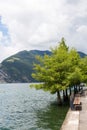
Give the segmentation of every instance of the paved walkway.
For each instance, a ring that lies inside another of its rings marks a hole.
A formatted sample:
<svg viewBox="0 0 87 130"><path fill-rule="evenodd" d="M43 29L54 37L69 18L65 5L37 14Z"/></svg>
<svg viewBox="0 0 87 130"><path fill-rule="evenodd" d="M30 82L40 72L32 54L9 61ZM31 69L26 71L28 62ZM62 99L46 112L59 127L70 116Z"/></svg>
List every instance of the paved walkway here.
<svg viewBox="0 0 87 130"><path fill-rule="evenodd" d="M62 126L60 130L78 130L79 126L79 111L71 111L70 108L66 116L65 121L64 121Z"/></svg>
<svg viewBox="0 0 87 130"><path fill-rule="evenodd" d="M66 116L65 121L64 121L62 126L60 130L87 130L87 91L85 91L85 96L82 96L81 98L82 106L82 110L80 111L71 111L70 108Z"/></svg>
<svg viewBox="0 0 87 130"><path fill-rule="evenodd" d="M79 122L79 130L87 130L87 90L85 93L85 96L81 97L82 107L82 111L80 111Z"/></svg>

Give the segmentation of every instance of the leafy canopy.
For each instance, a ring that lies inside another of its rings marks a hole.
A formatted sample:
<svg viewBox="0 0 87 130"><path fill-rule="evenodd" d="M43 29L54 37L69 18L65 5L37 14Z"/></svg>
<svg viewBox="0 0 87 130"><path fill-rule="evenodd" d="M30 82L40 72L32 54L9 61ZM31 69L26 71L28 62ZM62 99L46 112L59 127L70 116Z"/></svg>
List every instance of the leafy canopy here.
<svg viewBox="0 0 87 130"><path fill-rule="evenodd" d="M83 79L82 74L82 72L84 76L84 72L82 71L81 64L82 64L81 59L79 55L75 49L73 49L69 50L69 48L65 43L65 42L64 38L62 38L58 46L54 48L51 48L52 55L51 53L50 57L49 55L44 55L44 57L38 56L35 58L38 60L38 64L34 64L34 67L35 73L32 74L32 77L36 79L38 81L43 83L39 84L36 84L33 86L37 88L35 89L42 89L46 91L50 91L52 93L59 92L57 91L64 90L70 86L77 84L78 84L83 81L81 80ZM85 64L84 65L85 67Z"/></svg>

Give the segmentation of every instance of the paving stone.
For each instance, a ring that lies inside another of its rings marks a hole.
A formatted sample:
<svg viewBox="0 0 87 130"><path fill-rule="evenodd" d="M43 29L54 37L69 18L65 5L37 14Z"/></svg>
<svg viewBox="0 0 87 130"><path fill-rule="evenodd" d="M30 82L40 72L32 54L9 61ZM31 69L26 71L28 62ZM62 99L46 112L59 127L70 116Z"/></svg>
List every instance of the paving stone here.
<svg viewBox="0 0 87 130"><path fill-rule="evenodd" d="M87 130L87 91L84 93L86 93L84 97L83 95L81 98L82 106L82 110L80 111L71 111L69 108L69 110L64 121L62 126L60 130Z"/></svg>

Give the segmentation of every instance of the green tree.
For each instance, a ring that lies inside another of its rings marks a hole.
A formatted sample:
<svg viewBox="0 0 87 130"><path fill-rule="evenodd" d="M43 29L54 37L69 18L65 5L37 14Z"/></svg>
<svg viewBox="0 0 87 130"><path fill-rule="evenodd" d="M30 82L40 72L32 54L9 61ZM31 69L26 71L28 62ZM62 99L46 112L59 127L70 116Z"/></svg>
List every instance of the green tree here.
<svg viewBox="0 0 87 130"><path fill-rule="evenodd" d="M68 62L68 63L70 66L69 65L68 75L68 79L70 83L69 84L70 86L74 86L80 84L80 83L82 80L82 75L81 71L80 66L79 67L80 61L81 59L79 55L75 49L71 49L69 53Z"/></svg>
<svg viewBox="0 0 87 130"><path fill-rule="evenodd" d="M37 89L44 89L46 91L50 91L52 93L57 93L58 98L58 102L61 102L60 91L62 90L66 90L64 89L68 88L69 84L67 83L69 83L66 77L67 77L69 65L68 67L69 64L67 64L68 58L68 47L66 46L64 38L62 38L62 39L58 46L53 49L52 47L51 49L52 55L50 56L46 55L43 57L38 56L36 57L39 62L39 64L34 64L34 67L35 73L32 74L32 77L36 79L38 81L43 82L42 84L38 84L34 85Z"/></svg>
<svg viewBox="0 0 87 130"><path fill-rule="evenodd" d="M69 50L69 49L65 43L65 42L64 38L62 38L59 44L59 45L54 48L51 48L51 50L52 54L50 56L46 55L44 55L44 57L37 56L38 64L34 64L34 67L35 73L32 74L32 77L36 79L38 81L43 82L40 84L36 84L33 86L37 88L35 89L42 89L46 91L50 91L52 93L57 93L58 100L59 104L61 102L61 98L60 94L61 90L67 90L67 88L72 87L74 85L79 85L82 80L82 72L80 66L81 63L80 60L81 59L76 50L74 49Z"/></svg>
<svg viewBox="0 0 87 130"><path fill-rule="evenodd" d="M82 82L87 83L87 56L83 58L82 57L79 64L80 70L81 68L82 78Z"/></svg>

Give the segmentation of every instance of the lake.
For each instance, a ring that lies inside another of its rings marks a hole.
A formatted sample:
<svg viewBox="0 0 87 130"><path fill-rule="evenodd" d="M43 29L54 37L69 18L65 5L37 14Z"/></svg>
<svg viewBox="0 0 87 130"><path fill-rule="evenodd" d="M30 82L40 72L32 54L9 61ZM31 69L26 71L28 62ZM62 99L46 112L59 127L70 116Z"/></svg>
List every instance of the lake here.
<svg viewBox="0 0 87 130"><path fill-rule="evenodd" d="M48 92L44 92L43 90L37 90L28 86L31 85L26 83L24 84L0 84L0 130L60 130L60 126L61 126L65 116L68 109L68 106L58 107L55 102L56 100L56 94L53 95Z"/></svg>

